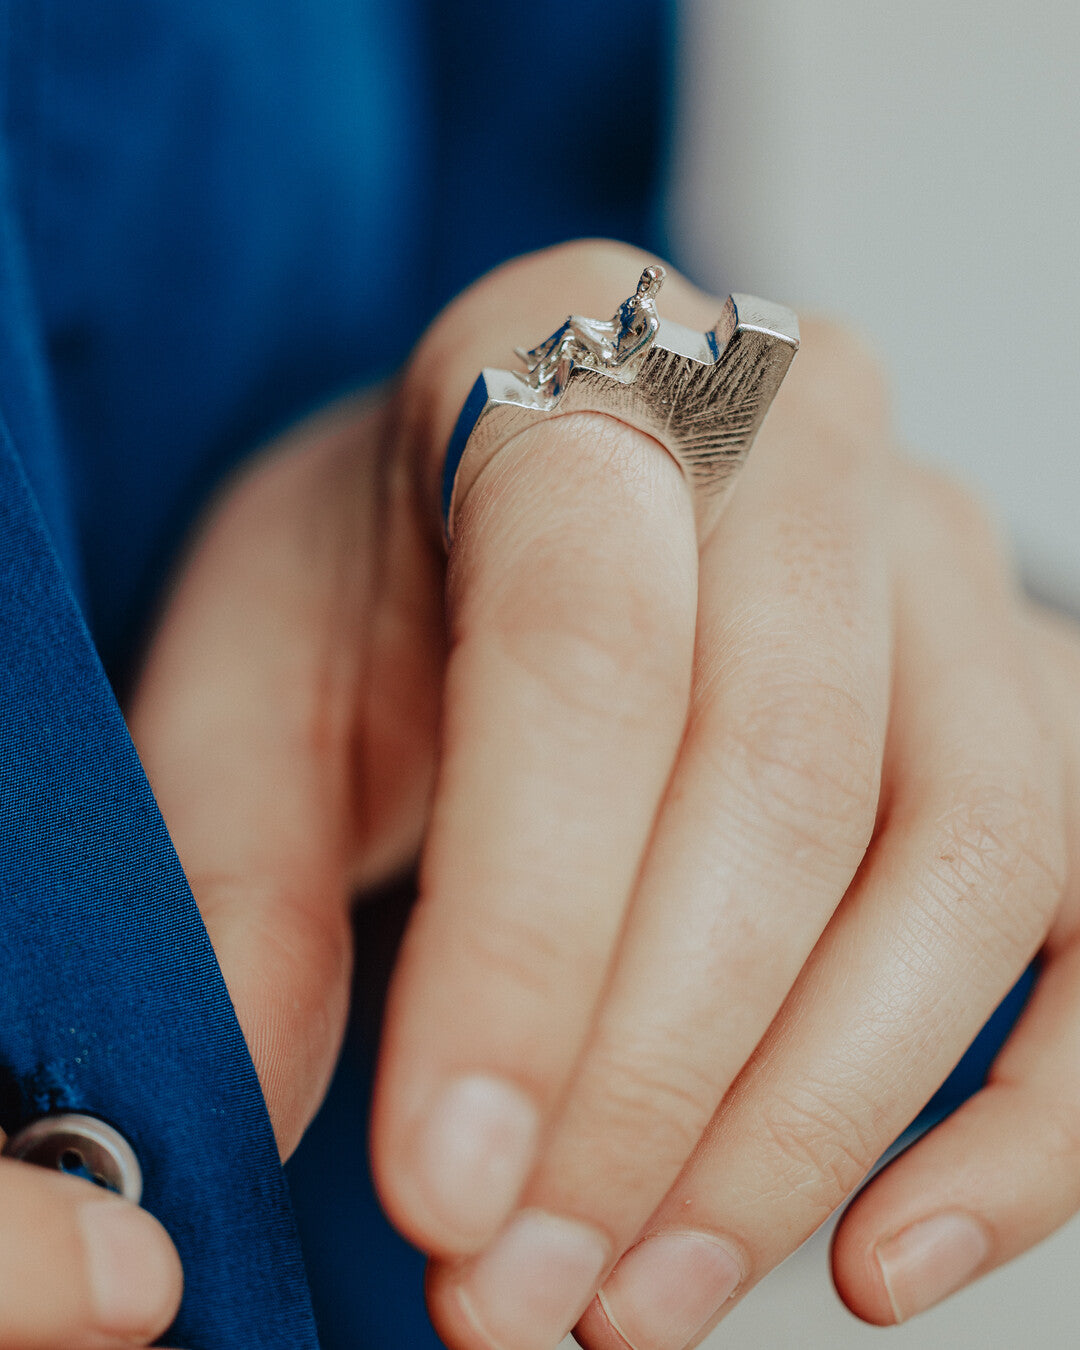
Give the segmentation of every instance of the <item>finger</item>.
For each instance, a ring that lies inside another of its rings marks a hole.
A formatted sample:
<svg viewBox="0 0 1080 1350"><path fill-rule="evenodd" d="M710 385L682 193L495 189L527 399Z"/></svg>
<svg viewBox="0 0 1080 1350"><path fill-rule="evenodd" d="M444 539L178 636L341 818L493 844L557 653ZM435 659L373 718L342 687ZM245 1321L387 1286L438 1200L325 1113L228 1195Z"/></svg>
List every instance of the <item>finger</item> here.
<svg viewBox="0 0 1080 1350"><path fill-rule="evenodd" d="M1025 640L1029 645L1038 676L1038 704L1043 716L1046 737L1061 749L1066 823L1067 883L1063 900L1048 938L1047 948L1055 953L1073 943L1080 934L1080 718L1076 715L1080 694L1080 626L1073 617L1032 604L1025 613Z"/></svg>
<svg viewBox="0 0 1080 1350"><path fill-rule="evenodd" d="M1046 946L1038 983L1022 1018L990 1070L985 1088L875 1179L850 1207L837 1231L833 1247L833 1273L839 1292L853 1312L876 1325L906 1320L1041 1241L1080 1209L1080 944L1076 919L1080 896L1080 721L1076 714L1080 691L1080 648L1075 627L1045 620L1031 626L1030 635L1035 651L1044 655L1046 709L1057 736L1064 738L1068 768L1066 795L1070 854L1065 901Z"/></svg>
<svg viewBox="0 0 1080 1350"><path fill-rule="evenodd" d="M478 1249L506 1216L531 1166L540 1133L563 1091L598 1001L634 878L685 721L695 625L697 550L691 501L675 462L652 440L606 417L566 416L516 437L486 468L458 516L448 584L451 648L446 679L442 755L416 910L399 960L389 1007L373 1126L374 1159L382 1198L395 1222L420 1246L447 1254ZM424 423L444 448L451 416L484 358L484 346L460 338L479 331L503 353L583 304L612 309L642 265L638 256L595 248L526 260L489 278L440 322L457 335L456 346L436 336L417 354L411 388L426 381L436 393L413 392L411 402L434 407ZM539 1219L529 1239L552 1267L575 1263L596 1273L606 1256L603 1234ZM674 318L699 319L681 303L677 285L670 308ZM534 312L521 313L522 296L533 301ZM427 432L415 452L426 456Z"/></svg>
<svg viewBox="0 0 1080 1350"><path fill-rule="evenodd" d="M888 697L891 625L885 552L878 527L885 425L869 363L824 327L805 332L798 374L786 388L755 447L730 507L702 553L697 648L689 724L640 875L619 953L592 1036L523 1201L527 1208L585 1222L609 1236L615 1254L628 1245L677 1177L727 1089L772 1020L863 858L875 819ZM525 1344L536 1317L526 1292L546 1277L531 1264L517 1269L520 1246L513 1228L473 1264L448 1266L429 1282L433 1305L449 1336L462 1298L500 1344ZM575 1293L581 1307L595 1290L587 1285Z"/></svg>
<svg viewBox="0 0 1080 1350"><path fill-rule="evenodd" d="M353 884L416 847L397 820L422 819L423 802L408 803L409 783L425 784L426 774L411 771L425 752L404 741L379 749L381 710L369 708L380 646L374 574L377 486L365 477L376 458L363 445L375 430L348 406L298 443L286 443L232 488L206 527L166 609L128 715L132 733L208 928L264 1091L282 1155L290 1153L322 1097L337 1055L348 1001L351 948L347 910ZM393 763L380 790L367 792L358 772L370 761ZM409 641L416 667L423 669L424 643ZM397 677L398 691L421 676ZM417 718L417 744L428 728Z"/></svg>
<svg viewBox="0 0 1080 1350"><path fill-rule="evenodd" d="M852 1205L836 1235L833 1256L836 1285L846 1304L864 1320L881 1325L907 1320L1041 1241L1080 1209L1080 1077L1076 1069L1080 1048L1080 950L1072 949L1044 968L1026 1015L991 1071L987 1086L883 1172Z"/></svg>
<svg viewBox="0 0 1080 1350"><path fill-rule="evenodd" d="M695 1156L590 1310L581 1333L595 1350L628 1343L637 1350L664 1350L693 1341L730 1304L734 1284L742 1293L804 1240L850 1192L936 1089L1039 946L1061 895L1061 808L1045 743L1031 706L1009 592L986 530L953 493L920 490L913 512L896 499L908 545L898 563L897 667L887 763L885 818L866 864L810 959L783 1010L715 1119ZM676 1243L690 1260L702 1242L720 1246L728 1257L728 1278L689 1278L680 1320L659 1320L666 1307L657 1287Z"/></svg>
<svg viewBox="0 0 1080 1350"><path fill-rule="evenodd" d="M182 1285L180 1261L163 1228L149 1213L117 1197L107 1197L87 1183L6 1158L0 1161L0 1350L115 1350L119 1347L147 1344L163 1332L176 1314Z"/></svg>

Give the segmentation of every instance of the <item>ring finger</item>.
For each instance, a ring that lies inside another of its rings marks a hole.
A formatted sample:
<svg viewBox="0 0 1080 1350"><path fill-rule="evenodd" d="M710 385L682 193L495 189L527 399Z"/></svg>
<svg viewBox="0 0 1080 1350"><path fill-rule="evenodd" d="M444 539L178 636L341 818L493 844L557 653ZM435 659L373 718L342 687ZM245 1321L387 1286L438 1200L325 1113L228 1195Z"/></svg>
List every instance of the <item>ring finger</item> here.
<svg viewBox="0 0 1080 1350"><path fill-rule="evenodd" d="M713 1122L699 1151L590 1309L581 1329L588 1346L678 1350L702 1335L725 1307L804 1240L850 1192L938 1086L1041 942L1061 896L1061 804L1046 745L1029 699L1010 594L986 531L952 492L926 491L919 477L900 511L905 543L898 565L897 674L886 766L888 812L861 873L803 971L784 1009ZM693 1242L714 1244L729 1256L728 1282L686 1281L674 1309L658 1277Z"/></svg>

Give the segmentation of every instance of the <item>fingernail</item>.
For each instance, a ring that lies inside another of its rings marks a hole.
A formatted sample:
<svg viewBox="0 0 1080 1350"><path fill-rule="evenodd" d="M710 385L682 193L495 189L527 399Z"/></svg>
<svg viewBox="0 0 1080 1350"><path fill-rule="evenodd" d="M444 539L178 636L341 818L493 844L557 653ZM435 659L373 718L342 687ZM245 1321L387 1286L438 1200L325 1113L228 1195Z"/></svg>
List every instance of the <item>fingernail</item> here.
<svg viewBox="0 0 1080 1350"><path fill-rule="evenodd" d="M703 1233L665 1233L645 1240L623 1256L601 1291L598 1299L608 1320L632 1350L681 1350L702 1332L737 1289L742 1277L740 1262L728 1247Z"/></svg>
<svg viewBox="0 0 1080 1350"><path fill-rule="evenodd" d="M875 1247L875 1253L896 1321L901 1322L927 1309L967 1284L985 1262L990 1250L990 1238L984 1227L969 1214L950 1211L916 1223Z"/></svg>
<svg viewBox="0 0 1080 1350"><path fill-rule="evenodd" d="M468 1243L478 1243L490 1236L510 1212L531 1169L539 1132L539 1117L535 1105L521 1089L501 1079L486 1075L471 1075L452 1081L438 1097L420 1131L417 1176L423 1199L435 1219Z"/></svg>
<svg viewBox="0 0 1080 1350"><path fill-rule="evenodd" d="M102 1200L82 1205L78 1215L83 1234L91 1294L101 1330L120 1336L148 1338L162 1331L170 1319L182 1278L176 1253L156 1219L126 1200Z"/></svg>
<svg viewBox="0 0 1080 1350"><path fill-rule="evenodd" d="M492 1246L470 1265L457 1293L464 1310L488 1342L508 1350L551 1350L572 1328L591 1299L609 1258L608 1244L601 1234L587 1225L538 1211L525 1211L514 1218Z"/></svg>

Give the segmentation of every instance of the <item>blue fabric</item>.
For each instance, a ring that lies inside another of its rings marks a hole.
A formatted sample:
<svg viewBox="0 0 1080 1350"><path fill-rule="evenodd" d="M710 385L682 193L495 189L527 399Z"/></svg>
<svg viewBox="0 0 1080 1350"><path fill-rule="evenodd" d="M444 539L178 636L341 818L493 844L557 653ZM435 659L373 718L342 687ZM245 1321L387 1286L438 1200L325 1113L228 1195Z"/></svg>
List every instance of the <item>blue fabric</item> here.
<svg viewBox="0 0 1080 1350"><path fill-rule="evenodd" d="M415 260L427 224L423 49L416 6L394 0L326 0L314 8L280 0L85 0L7 0L7 137L14 167L12 187L56 420L62 429L62 476L74 512L85 578L84 603L106 665L116 671L132 652L167 567L192 516L226 468L281 425L346 385L401 360L427 308ZM37 441L19 439L24 459L38 458Z"/></svg>
<svg viewBox="0 0 1080 1350"><path fill-rule="evenodd" d="M317 1341L280 1167L255 1075L210 946L100 665L44 529L5 428L0 426L0 780L0 887L5 977L0 983L0 1126L11 1133L45 1112L71 1110L95 1113L113 1122L136 1148L144 1173L144 1205L165 1221L185 1263L186 1291L173 1336L187 1350L229 1345L304 1349Z"/></svg>
<svg viewBox="0 0 1080 1350"><path fill-rule="evenodd" d="M323 1350L400 1350L434 1350L442 1344L427 1318L423 1295L425 1259L390 1227L381 1213L371 1179L362 1127L368 1115L374 1063L372 1042L353 1027L326 1102L287 1169L308 1269L313 1301Z"/></svg>
<svg viewBox="0 0 1080 1350"><path fill-rule="evenodd" d="M917 1134L924 1133L944 1119L985 1084L992 1063L1020 1016L1034 988L1038 976L1039 962L1034 960L1000 1004L955 1068L921 1113L910 1129Z"/></svg>

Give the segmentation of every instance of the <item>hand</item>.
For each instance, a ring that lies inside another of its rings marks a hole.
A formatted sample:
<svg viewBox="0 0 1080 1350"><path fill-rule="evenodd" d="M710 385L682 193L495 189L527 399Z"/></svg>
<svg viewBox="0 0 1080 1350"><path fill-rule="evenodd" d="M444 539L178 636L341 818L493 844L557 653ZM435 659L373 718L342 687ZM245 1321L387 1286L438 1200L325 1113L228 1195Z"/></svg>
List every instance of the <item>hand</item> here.
<svg viewBox="0 0 1080 1350"><path fill-rule="evenodd" d="M518 437L488 466L464 504L444 588L433 490L451 427L475 372L575 312L608 313L644 260L616 246L586 243L519 260L478 283L432 326L393 397L303 427L233 484L204 528L167 608L130 716L133 731L205 916L286 1152L316 1107L332 1065L346 1008L348 897L423 847L421 888L389 1004L372 1135L380 1193L399 1228L434 1256L429 1303L449 1345L545 1350L571 1326L592 1350L674 1350L689 1343L841 1203L937 1087L1037 948L1047 960L1034 1000L982 1093L877 1179L850 1210L835 1243L835 1278L850 1307L870 1321L894 1321L1036 1241L1079 1206L1080 986L1076 974L1080 640L1021 604L983 515L959 489L894 453L878 374L842 333L813 325L717 530L698 541L688 491L674 462L649 438L599 416L567 417ZM664 314L699 329L714 323L720 304L671 277Z"/></svg>

